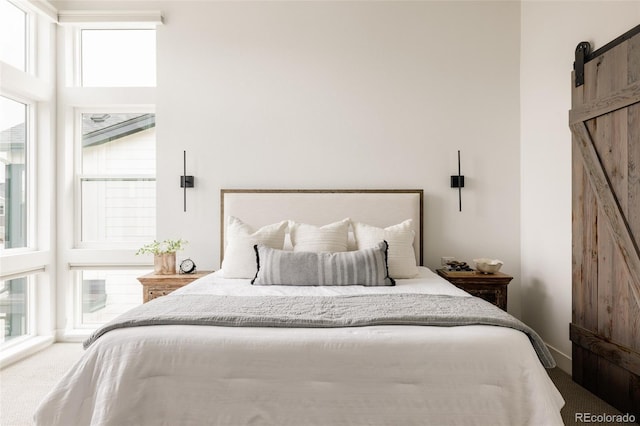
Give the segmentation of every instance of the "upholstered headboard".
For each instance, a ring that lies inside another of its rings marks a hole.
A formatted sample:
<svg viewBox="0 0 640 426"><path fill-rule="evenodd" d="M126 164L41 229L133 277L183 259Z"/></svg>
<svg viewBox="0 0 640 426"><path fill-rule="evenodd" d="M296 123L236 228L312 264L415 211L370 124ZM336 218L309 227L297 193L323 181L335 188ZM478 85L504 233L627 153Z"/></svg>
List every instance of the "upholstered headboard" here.
<svg viewBox="0 0 640 426"><path fill-rule="evenodd" d="M346 218L380 227L386 227L397 224L407 219L412 219L415 233L414 248L418 265L423 265L423 190L418 189L370 190L269 190L221 189L221 243L220 252L222 261L226 244L225 224L228 216L235 216L255 228L284 220L291 220L320 226Z"/></svg>

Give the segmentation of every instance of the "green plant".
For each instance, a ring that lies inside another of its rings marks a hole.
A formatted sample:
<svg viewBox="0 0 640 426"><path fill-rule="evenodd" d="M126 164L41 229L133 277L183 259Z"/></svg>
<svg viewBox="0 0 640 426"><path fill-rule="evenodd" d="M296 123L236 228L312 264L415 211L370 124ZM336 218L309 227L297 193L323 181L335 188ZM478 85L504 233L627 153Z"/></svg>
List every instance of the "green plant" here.
<svg viewBox="0 0 640 426"><path fill-rule="evenodd" d="M184 248L188 241L180 239L176 240L167 239L159 243L156 239L152 243L146 244L139 249L135 254L138 255L150 253L151 254L158 255L170 253L174 253Z"/></svg>

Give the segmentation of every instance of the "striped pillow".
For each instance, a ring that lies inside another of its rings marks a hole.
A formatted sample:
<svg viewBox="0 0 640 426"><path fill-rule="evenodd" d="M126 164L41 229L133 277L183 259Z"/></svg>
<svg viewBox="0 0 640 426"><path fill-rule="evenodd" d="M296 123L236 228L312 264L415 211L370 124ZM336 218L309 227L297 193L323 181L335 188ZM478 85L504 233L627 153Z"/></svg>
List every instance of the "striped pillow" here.
<svg viewBox="0 0 640 426"><path fill-rule="evenodd" d="M373 247L356 251L331 253L327 252L294 252L275 249L259 244L254 246L257 257L258 269L255 277L251 283L255 285L339 286L352 285L375 286L393 286L396 282L388 275L387 260L387 253L388 245L385 240Z"/></svg>

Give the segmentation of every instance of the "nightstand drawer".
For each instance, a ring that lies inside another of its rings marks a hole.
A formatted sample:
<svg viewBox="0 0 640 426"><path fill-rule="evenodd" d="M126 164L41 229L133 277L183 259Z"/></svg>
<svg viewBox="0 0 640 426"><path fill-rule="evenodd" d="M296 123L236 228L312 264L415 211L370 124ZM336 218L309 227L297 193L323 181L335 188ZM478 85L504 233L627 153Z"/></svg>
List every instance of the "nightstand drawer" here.
<svg viewBox="0 0 640 426"><path fill-rule="evenodd" d="M494 288L486 289L487 288L479 289L466 287L463 285L457 285L455 286L467 292L472 295L483 299L505 310L506 304L506 286L503 291L503 289Z"/></svg>
<svg viewBox="0 0 640 426"><path fill-rule="evenodd" d="M175 288L169 289L168 288L160 289L151 289L153 288L146 289L145 294L146 298L145 302L149 301L158 297L164 296L174 291L179 287Z"/></svg>
<svg viewBox="0 0 640 426"><path fill-rule="evenodd" d="M213 272L214 271L199 271L192 274L155 275L157 274L152 273L139 277L138 280L143 286L143 302L145 303L158 297L164 296L200 278Z"/></svg>
<svg viewBox="0 0 640 426"><path fill-rule="evenodd" d="M469 293L474 296L479 297L497 306L507 312L507 286L514 277L500 272L493 274L484 274L479 272L461 273L452 272L441 269L435 271L442 277L457 287Z"/></svg>

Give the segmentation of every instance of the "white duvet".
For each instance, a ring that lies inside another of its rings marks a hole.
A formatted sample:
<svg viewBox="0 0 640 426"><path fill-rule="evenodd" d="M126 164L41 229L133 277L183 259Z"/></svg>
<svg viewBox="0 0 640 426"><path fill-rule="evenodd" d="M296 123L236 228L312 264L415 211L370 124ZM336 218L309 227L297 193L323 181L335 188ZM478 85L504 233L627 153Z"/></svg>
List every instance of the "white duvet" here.
<svg viewBox="0 0 640 426"><path fill-rule="evenodd" d="M323 425L561 425L560 407L565 403L542 366L525 334L508 328L489 326L436 327L424 326L383 326L324 329L236 328L201 326L151 326L113 330L99 338L42 402L35 415L37 425ZM418 279L398 280L396 287L252 287L248 280L224 280L219 272L205 277L173 293L236 295L333 295L392 292L468 295L422 267Z"/></svg>

